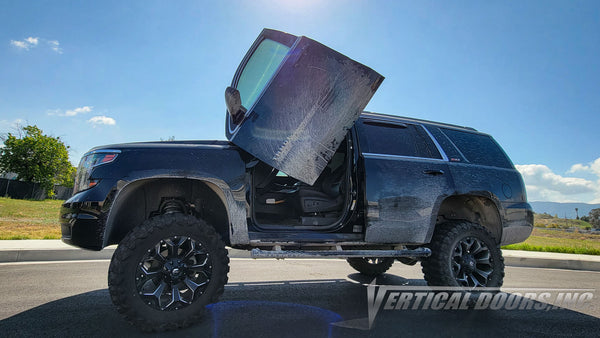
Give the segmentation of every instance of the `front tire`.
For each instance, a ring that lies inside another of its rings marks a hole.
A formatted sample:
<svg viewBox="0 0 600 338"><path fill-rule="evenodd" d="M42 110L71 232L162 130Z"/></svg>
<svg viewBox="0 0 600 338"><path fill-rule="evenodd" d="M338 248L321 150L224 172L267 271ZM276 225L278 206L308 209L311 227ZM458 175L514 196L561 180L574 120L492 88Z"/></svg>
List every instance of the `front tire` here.
<svg viewBox="0 0 600 338"><path fill-rule="evenodd" d="M144 331L162 331L186 327L198 321L204 313L206 304L214 303L223 292L228 279L229 260L225 246L213 227L193 216L181 214L166 214L146 220L142 225L135 228L121 241L112 258L109 270L108 282L111 298L120 313L131 323Z"/></svg>
<svg viewBox="0 0 600 338"><path fill-rule="evenodd" d="M502 286L504 274L504 263L500 247L494 239L490 232L480 225L465 221L444 223L437 226L430 244L428 246L432 252L431 256L421 262L425 280L431 286L446 286L461 287L467 289L473 289L479 287L498 287Z"/></svg>

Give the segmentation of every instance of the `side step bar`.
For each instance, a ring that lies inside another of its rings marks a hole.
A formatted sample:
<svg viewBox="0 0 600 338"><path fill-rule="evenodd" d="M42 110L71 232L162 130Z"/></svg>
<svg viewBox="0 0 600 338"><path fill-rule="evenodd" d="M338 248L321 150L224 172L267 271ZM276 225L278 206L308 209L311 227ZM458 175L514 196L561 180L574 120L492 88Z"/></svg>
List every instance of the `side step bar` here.
<svg viewBox="0 0 600 338"><path fill-rule="evenodd" d="M273 250L271 251L254 248L251 252L252 258L316 258L322 257L335 258L362 257L410 257L412 258L427 257L431 255L431 250L428 248L424 248L396 250Z"/></svg>

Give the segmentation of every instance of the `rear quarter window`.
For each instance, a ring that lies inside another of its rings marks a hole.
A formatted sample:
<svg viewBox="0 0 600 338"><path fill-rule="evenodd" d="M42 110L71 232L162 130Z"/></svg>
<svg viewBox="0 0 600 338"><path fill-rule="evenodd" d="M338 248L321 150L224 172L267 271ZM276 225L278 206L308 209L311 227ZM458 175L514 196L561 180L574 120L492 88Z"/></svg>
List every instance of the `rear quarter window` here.
<svg viewBox="0 0 600 338"><path fill-rule="evenodd" d="M492 166L506 168L513 168L512 163L497 143L489 135L472 133L464 131L443 128L439 128L459 150L468 162L481 165Z"/></svg>

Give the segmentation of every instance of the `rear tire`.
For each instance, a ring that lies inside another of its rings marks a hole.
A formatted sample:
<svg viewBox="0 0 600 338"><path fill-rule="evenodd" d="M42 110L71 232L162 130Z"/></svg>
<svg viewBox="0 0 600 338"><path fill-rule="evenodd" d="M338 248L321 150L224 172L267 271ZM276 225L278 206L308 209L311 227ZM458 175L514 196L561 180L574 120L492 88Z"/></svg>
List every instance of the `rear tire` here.
<svg viewBox="0 0 600 338"><path fill-rule="evenodd" d="M430 244L428 246L432 252L431 256L425 259L421 263L425 279L430 286L446 286L461 287L467 289L473 289L479 287L499 287L503 285L504 269L504 262L500 248L490 232L480 225L464 221L442 223L437 226Z"/></svg>
<svg viewBox="0 0 600 338"><path fill-rule="evenodd" d="M131 323L144 331L162 331L186 327L198 321L204 313L206 305L215 302L223 292L228 279L229 261L224 244L212 226L192 216L181 214L165 214L147 220L141 225L133 229L121 242L113 255L109 269L108 281L111 298L120 313Z"/></svg>
<svg viewBox="0 0 600 338"><path fill-rule="evenodd" d="M390 257L382 257L378 258L374 257L369 258L365 257L360 258L346 258L349 265L362 274L369 276L376 276L380 275L384 273L391 267L394 262L394 258Z"/></svg>

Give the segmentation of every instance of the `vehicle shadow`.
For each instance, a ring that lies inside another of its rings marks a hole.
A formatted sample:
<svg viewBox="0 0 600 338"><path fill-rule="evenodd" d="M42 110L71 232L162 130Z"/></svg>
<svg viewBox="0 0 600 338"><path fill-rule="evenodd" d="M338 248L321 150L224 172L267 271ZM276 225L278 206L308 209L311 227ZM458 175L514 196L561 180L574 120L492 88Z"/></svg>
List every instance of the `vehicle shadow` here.
<svg viewBox="0 0 600 338"><path fill-rule="evenodd" d="M173 332L161 333L161 337L236 337L243 336L256 337L353 337L376 336L380 337L409 336L554 336L558 335L581 336L593 336L600 325L600 319L568 309L534 310L508 310L502 309L462 310L384 309L385 301L381 304L370 329L368 323L369 303L367 299L367 286L426 286L423 280L408 279L387 273L375 280L356 274L350 274L347 279L272 281L228 284L219 303L209 305L204 320L189 328ZM3 336L126 336L130 337L147 336L128 324L117 312L111 302L107 289L101 289L50 302L0 321Z"/></svg>

